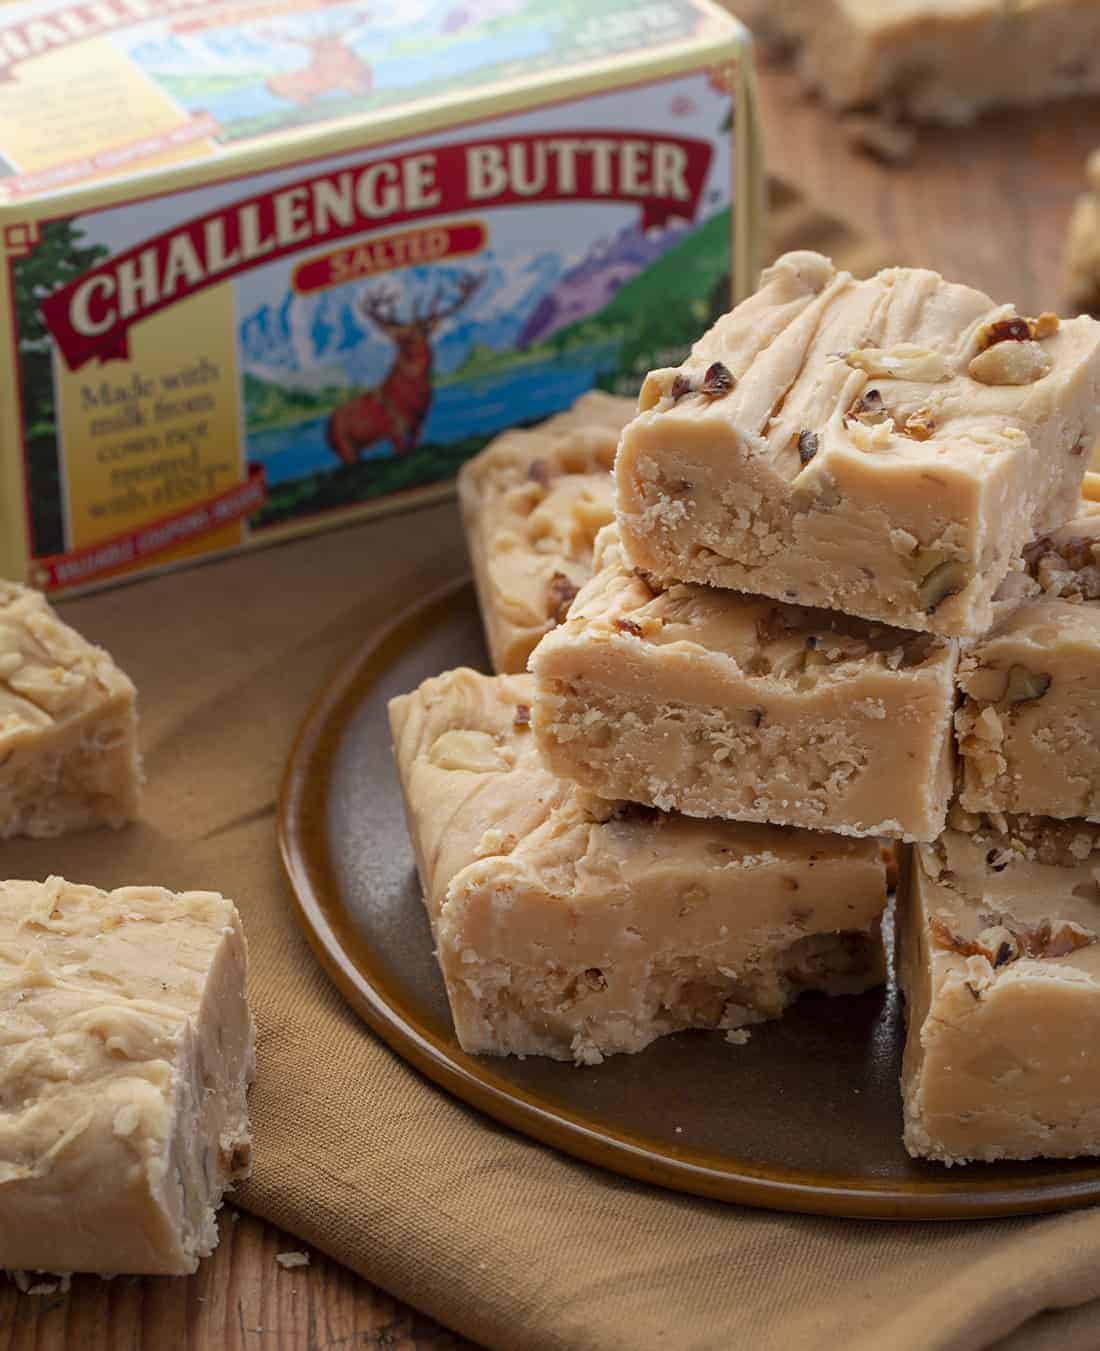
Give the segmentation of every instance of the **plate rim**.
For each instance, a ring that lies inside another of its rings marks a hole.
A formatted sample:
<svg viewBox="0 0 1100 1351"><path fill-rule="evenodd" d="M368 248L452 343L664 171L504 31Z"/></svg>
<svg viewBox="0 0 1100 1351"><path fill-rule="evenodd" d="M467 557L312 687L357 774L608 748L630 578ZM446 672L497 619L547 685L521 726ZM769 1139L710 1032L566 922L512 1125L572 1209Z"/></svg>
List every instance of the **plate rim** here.
<svg viewBox="0 0 1100 1351"><path fill-rule="evenodd" d="M341 933L340 908L324 829L308 829L307 821L326 820L331 781L326 768L352 717L399 654L464 592L474 588L471 576L466 574L427 593L372 630L321 688L299 726L280 781L276 821L279 852L297 920L323 970L358 1016L398 1055L437 1086L509 1128L585 1162L638 1181L709 1199L781 1212L856 1219L957 1220L1046 1213L1094 1204L1100 1197L1100 1162L1062 1177L966 1182L969 1165L924 1182L848 1183L842 1186L801 1170L762 1169L671 1146L661 1148L604 1125L597 1126L566 1110L550 1105L493 1072L491 1059L473 1057L436 1036L403 1007L362 952L353 957L349 937Z"/></svg>

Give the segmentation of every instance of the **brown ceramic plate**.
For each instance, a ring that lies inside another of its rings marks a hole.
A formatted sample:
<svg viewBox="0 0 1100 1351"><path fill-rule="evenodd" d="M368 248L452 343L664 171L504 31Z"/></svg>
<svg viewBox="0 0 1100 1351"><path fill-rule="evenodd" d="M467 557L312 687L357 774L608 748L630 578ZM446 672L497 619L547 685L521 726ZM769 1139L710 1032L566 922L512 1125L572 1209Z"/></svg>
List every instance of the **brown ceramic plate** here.
<svg viewBox="0 0 1100 1351"><path fill-rule="evenodd" d="M463 1053L455 1040L421 899L390 750L386 701L442 670L464 664L488 670L473 589L465 582L425 601L367 645L324 693L303 727L287 768L279 810L282 854L305 930L330 975L367 1024L420 1071L483 1112L552 1146L631 1177L714 1198L776 1209L858 1217L955 1218L1047 1211L1100 1200L1100 1167L1090 1163L975 1165L950 1170L909 1160L902 1147L898 1075L903 1028L894 991L851 998L804 997L783 1019L754 1028L746 1046L730 1046L720 1033L686 1033L660 1040L640 1055L611 1057L599 1067L582 1068L538 1058L474 1058Z"/></svg>

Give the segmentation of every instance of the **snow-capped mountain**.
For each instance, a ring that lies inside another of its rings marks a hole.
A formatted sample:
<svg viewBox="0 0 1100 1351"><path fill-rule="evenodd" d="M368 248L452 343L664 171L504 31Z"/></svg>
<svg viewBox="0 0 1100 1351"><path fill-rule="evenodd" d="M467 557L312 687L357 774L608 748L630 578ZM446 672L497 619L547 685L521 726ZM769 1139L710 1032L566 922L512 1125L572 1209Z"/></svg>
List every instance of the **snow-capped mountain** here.
<svg viewBox="0 0 1100 1351"><path fill-rule="evenodd" d="M522 330L544 298L563 276L563 264L559 254L515 255L478 258L469 268L410 268L396 277L380 277L308 295L287 292L277 305L262 303L240 320L240 343L246 369L262 378L301 388L316 389L326 385L370 386L383 378L393 359L393 344L361 309L362 295L376 289L395 293L397 315L410 317L415 303L424 308L440 284L467 272L486 273L485 280L463 308L440 324L433 337L437 370L444 374L459 369L474 347L502 350L516 346Z"/></svg>

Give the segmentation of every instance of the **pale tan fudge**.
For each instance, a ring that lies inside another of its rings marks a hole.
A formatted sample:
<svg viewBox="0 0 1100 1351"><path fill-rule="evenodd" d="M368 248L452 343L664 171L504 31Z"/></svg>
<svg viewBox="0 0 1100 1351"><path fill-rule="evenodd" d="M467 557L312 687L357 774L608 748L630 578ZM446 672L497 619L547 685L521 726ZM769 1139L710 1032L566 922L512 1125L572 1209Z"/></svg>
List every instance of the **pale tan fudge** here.
<svg viewBox="0 0 1100 1351"><path fill-rule="evenodd" d="M537 683L533 724L547 767L605 798L622 798L694 815L772 822L850 834L932 840L942 831L954 779L952 720L957 652L954 641L715 588L681 583L659 593L624 564L614 526L596 541L597 573L575 600L566 623L545 637L531 658Z"/></svg>
<svg viewBox="0 0 1100 1351"><path fill-rule="evenodd" d="M505 673L523 671L534 645L564 616L573 597L590 575L593 542L599 529L614 519L613 486L610 472L622 428L636 412L636 402L595 391L584 395L571 409L530 430L513 430L500 435L461 469L458 481L459 498L493 670Z"/></svg>
<svg viewBox="0 0 1100 1351"><path fill-rule="evenodd" d="M250 1139L245 1092L254 1070L253 1029L245 995L246 948L234 904L214 892L172 892L144 885L107 892L53 878L46 882L6 881L0 889L0 1267L65 1272L189 1274L217 1244L215 1212L229 1183L249 1171Z"/></svg>
<svg viewBox="0 0 1100 1351"><path fill-rule="evenodd" d="M801 76L832 108L847 109L876 105L898 116L946 124L968 123L983 109L1007 105L1032 105L1100 90L1100 8L1091 0L873 0L774 0L764 8L769 30L798 44L796 58Z"/></svg>
<svg viewBox="0 0 1100 1351"><path fill-rule="evenodd" d="M967 811L1028 813L1059 818L1100 818L1100 503L1085 501L1078 517L1060 529L1038 539L1023 551L1023 570L1011 574L1002 588L1007 615L962 657L958 683L964 696L955 720L962 770L960 800Z"/></svg>
<svg viewBox="0 0 1100 1351"><path fill-rule="evenodd" d="M950 830L935 844L905 849L898 895L899 980L905 999L908 1028L903 1063L904 1137L909 1153L947 1163L1045 1156L1060 1157L1100 1152L1100 946L1096 945L1100 903L1100 828L1082 823L1008 817L996 829L987 818L964 820L967 830Z"/></svg>
<svg viewBox="0 0 1100 1351"><path fill-rule="evenodd" d="M0 580L0 839L16 835L49 836L92 825L120 826L137 815L142 777L138 743L134 685L105 651L89 643L58 617L38 592Z"/></svg>
<svg viewBox="0 0 1100 1351"><path fill-rule="evenodd" d="M1071 517L1100 422L1100 323L1086 317L1060 323L1052 314L1025 321L971 288L946 283L933 272L896 269L859 282L816 253L788 253L763 275L760 289L702 337L682 368L651 372L642 387L639 416L624 430L616 462L617 514L627 558L661 584L689 580L841 611L911 629L975 637L990 626L994 592L1027 540Z"/></svg>
<svg viewBox="0 0 1100 1351"><path fill-rule="evenodd" d="M1065 251L1064 266L1066 289L1070 300L1075 307L1092 312L1100 311L1100 150L1096 150L1089 158L1086 169L1089 190L1077 198L1070 221Z"/></svg>
<svg viewBox="0 0 1100 1351"><path fill-rule="evenodd" d="M885 898L884 867L877 844L771 826L697 820L594 799L542 767L528 723L535 688L531 676L489 677L462 668L433 679L389 704L395 751L426 902L459 1042L468 1053L537 1054L593 1065L611 1053L640 1051L658 1036L687 1028L733 1028L777 1016L804 989L853 994L882 982L883 972L879 922Z"/></svg>

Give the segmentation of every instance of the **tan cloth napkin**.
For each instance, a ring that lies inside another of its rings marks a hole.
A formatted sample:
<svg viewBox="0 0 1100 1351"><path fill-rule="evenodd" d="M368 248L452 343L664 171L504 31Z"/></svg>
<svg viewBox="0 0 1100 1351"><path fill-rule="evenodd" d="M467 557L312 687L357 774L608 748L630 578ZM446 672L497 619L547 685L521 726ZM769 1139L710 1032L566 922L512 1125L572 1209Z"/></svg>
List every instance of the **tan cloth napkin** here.
<svg viewBox="0 0 1100 1351"><path fill-rule="evenodd" d="M325 978L296 926L274 843L275 796L297 727L317 692L345 658L394 611L466 569L456 509L448 504L77 600L62 607L66 618L114 653L141 690L149 789L142 822L125 830L0 844L3 875L41 878L52 872L106 887L139 882L222 889L240 904L251 946L253 1002L259 1025L259 1072L252 1099L256 1139L255 1173L238 1200L474 1340L509 1351L742 1351L978 1351L1093 1351L1100 1343L1100 1305L1060 1311L1100 1297L1100 1211L1006 1222L911 1225L820 1220L720 1205L645 1187L584 1165L511 1133L446 1096L400 1061L357 1020ZM802 212L798 243L817 242L797 201L779 212ZM843 254L844 237L834 235L827 246Z"/></svg>

